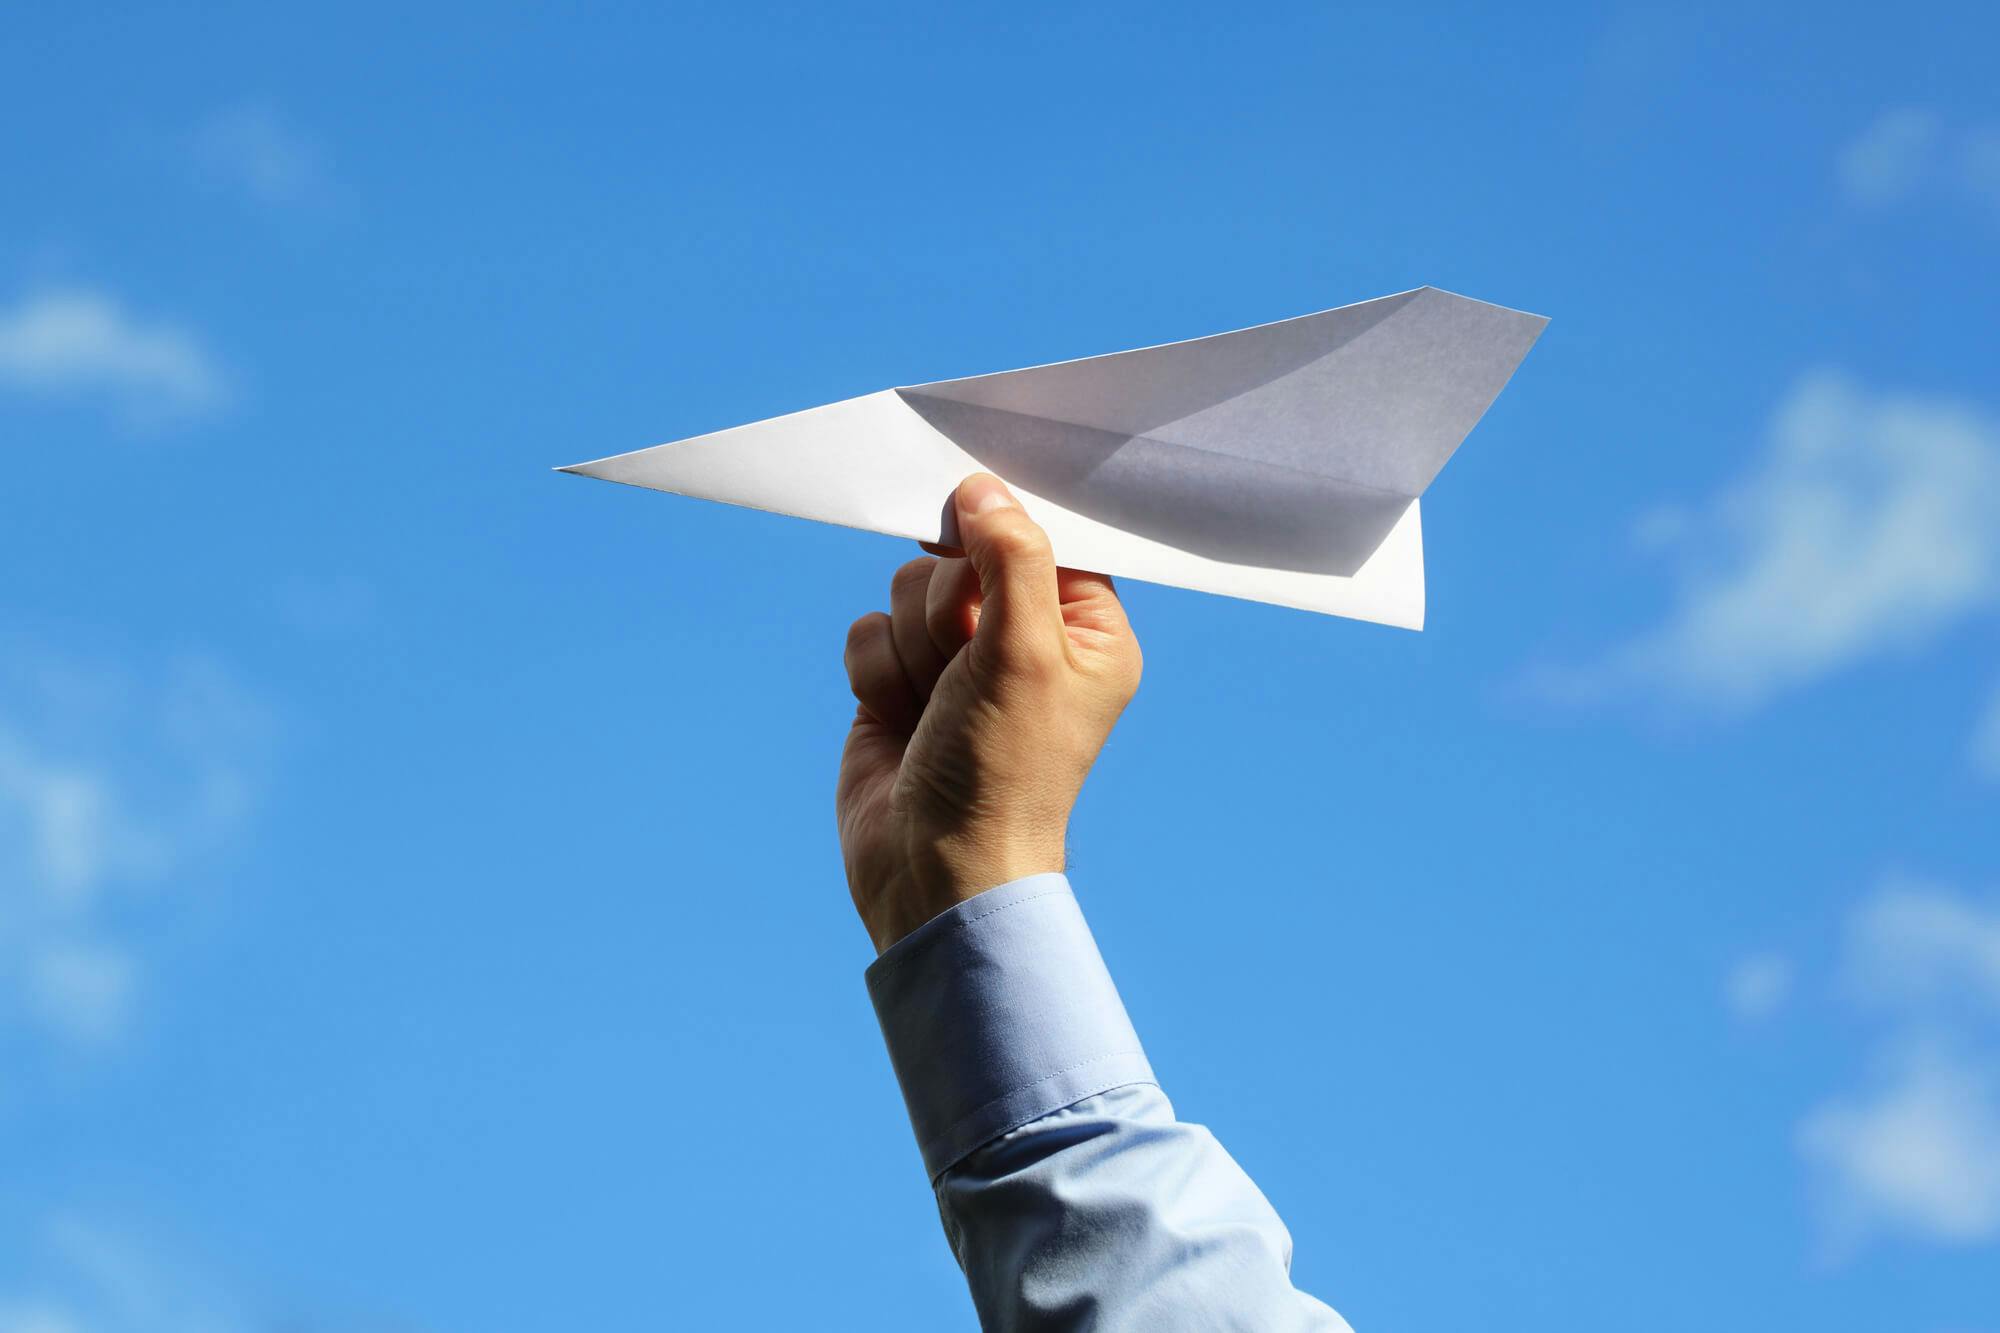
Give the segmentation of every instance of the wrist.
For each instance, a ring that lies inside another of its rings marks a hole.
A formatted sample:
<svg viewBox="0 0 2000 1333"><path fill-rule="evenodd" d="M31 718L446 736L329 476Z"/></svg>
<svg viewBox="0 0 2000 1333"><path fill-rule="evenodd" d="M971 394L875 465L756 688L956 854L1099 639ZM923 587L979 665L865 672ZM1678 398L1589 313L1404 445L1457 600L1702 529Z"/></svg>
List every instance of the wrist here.
<svg viewBox="0 0 2000 1333"><path fill-rule="evenodd" d="M906 866L875 894L861 915L879 954L930 920L957 905L991 889L1038 874L1065 870L1064 841L1059 837L1000 847L987 842L972 848L944 838L923 847L912 849Z"/></svg>

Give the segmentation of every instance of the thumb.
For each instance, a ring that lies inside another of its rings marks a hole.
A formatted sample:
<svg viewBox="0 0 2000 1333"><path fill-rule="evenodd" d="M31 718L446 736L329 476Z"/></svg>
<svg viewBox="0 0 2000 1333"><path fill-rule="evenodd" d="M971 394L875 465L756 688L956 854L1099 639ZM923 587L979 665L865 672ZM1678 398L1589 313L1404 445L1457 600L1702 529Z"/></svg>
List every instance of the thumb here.
<svg viewBox="0 0 2000 1333"><path fill-rule="evenodd" d="M1060 648L1062 624L1055 559L1046 532L1030 518L1003 482L992 474L976 473L963 481L954 494L954 508L961 544L980 582L980 638L991 629L999 646L1011 651L1038 651Z"/></svg>

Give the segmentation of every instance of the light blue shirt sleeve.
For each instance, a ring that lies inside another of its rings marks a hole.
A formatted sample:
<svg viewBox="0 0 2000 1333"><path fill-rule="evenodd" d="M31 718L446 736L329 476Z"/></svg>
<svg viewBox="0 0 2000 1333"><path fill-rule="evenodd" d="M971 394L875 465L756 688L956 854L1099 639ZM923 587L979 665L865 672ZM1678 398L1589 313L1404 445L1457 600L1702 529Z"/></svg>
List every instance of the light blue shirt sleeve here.
<svg viewBox="0 0 2000 1333"><path fill-rule="evenodd" d="M984 1328L1005 1333L1029 1330L1291 1330L1348 1333L1341 1316L1290 1284L1291 1238L1267 1200L1204 1127L1178 1121L1155 1078L1064 875L1047 873L1004 885L958 905L889 948L868 970L867 983L944 1223Z"/></svg>

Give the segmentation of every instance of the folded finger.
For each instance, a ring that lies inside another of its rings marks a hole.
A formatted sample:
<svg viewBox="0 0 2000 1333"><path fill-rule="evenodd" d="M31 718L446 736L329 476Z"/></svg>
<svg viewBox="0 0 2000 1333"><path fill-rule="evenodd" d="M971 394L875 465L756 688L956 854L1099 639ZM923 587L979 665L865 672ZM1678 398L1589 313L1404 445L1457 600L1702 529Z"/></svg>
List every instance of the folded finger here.
<svg viewBox="0 0 2000 1333"><path fill-rule="evenodd" d="M860 706L886 727L907 737L914 729L922 707L904 671L894 645L890 617L877 610L857 619L849 629L844 660L852 691Z"/></svg>
<svg viewBox="0 0 2000 1333"><path fill-rule="evenodd" d="M948 659L934 642L927 627L927 602L934 571L942 566L939 560L923 558L908 562L896 571L891 584L891 623L893 643L907 678L918 699L927 700Z"/></svg>
<svg viewBox="0 0 2000 1333"><path fill-rule="evenodd" d="M968 559L948 558L938 562L927 589L924 624L936 649L947 662L971 640L977 628L981 604L979 576Z"/></svg>

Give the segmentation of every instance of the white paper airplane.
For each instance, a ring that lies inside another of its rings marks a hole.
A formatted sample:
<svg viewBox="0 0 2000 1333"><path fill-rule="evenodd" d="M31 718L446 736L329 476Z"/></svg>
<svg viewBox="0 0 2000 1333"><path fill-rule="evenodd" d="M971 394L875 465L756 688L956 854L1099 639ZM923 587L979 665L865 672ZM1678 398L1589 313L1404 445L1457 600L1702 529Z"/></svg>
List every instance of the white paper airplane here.
<svg viewBox="0 0 2000 1333"><path fill-rule="evenodd" d="M1239 331L1031 368L894 389L560 470L904 537L950 543L947 497L964 476L983 469L1001 476L1049 533L1060 564L1120 576L1419 629L1425 613L1419 497L1502 389L1548 321L1429 287Z"/></svg>

